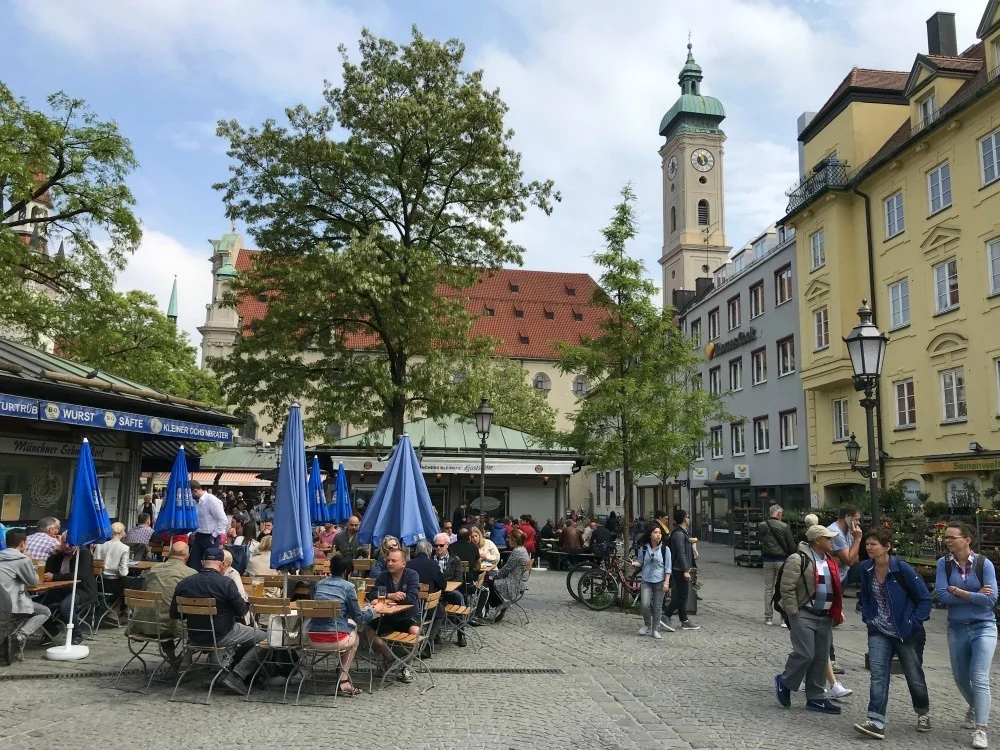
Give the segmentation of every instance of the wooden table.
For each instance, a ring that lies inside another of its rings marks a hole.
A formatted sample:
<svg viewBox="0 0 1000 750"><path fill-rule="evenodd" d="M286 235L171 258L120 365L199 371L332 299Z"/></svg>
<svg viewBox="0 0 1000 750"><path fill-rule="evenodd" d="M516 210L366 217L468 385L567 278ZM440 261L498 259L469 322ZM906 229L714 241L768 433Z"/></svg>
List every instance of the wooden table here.
<svg viewBox="0 0 1000 750"><path fill-rule="evenodd" d="M458 581L451 581L447 582L445 591L448 593L453 592L457 590L462 586L462 582Z"/></svg>
<svg viewBox="0 0 1000 750"><path fill-rule="evenodd" d="M26 587L25 589L29 594L42 593L53 590L71 587L75 583L71 580L67 581L62 580L58 581L39 582L36 586L30 587Z"/></svg>
<svg viewBox="0 0 1000 750"><path fill-rule="evenodd" d="M157 564L159 564L153 561L139 561L137 562L130 562L129 565L130 570L141 571L149 570Z"/></svg>

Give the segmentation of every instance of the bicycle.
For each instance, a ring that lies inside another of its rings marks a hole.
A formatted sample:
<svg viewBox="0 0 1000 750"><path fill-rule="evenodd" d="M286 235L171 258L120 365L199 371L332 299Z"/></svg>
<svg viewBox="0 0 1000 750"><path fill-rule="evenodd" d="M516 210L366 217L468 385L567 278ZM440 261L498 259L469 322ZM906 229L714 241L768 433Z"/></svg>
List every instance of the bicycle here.
<svg viewBox="0 0 1000 750"><path fill-rule="evenodd" d="M621 559L617 555L607 558L605 567L593 569L583 574L578 584L578 598L588 608L599 611L607 609L618 600L624 609L629 609L641 596L641 570L631 568L626 576Z"/></svg>
<svg viewBox="0 0 1000 750"><path fill-rule="evenodd" d="M609 553L595 559L591 558L585 559L571 565L567 571L566 584L568 592L574 600L580 601L578 590L580 578L588 571L599 568L603 568L608 555L615 556L618 554L617 541L615 541L614 546Z"/></svg>

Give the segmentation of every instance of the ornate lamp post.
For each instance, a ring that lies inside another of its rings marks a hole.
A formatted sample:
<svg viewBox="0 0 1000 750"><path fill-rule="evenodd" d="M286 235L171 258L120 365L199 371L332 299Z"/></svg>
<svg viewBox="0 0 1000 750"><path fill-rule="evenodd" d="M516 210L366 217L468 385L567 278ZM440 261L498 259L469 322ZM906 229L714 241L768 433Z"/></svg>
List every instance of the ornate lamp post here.
<svg viewBox="0 0 1000 750"><path fill-rule="evenodd" d="M847 346L854 374L854 386L856 391L865 393L860 405L865 408L868 443L868 467L857 467L861 449L853 434L846 447L847 456L852 468L868 478L872 507L873 524L880 525L881 516L878 498L878 474L876 460L874 417L873 413L877 403L875 396L878 380L882 371L888 339L872 324L872 311L864 299L858 313L860 321L843 340Z"/></svg>
<svg viewBox="0 0 1000 750"><path fill-rule="evenodd" d="M485 472L487 440L489 436L495 411L489 406L486 396L481 397L481 403L475 413L476 431L481 440L480 446L481 450L480 497L485 499Z"/></svg>

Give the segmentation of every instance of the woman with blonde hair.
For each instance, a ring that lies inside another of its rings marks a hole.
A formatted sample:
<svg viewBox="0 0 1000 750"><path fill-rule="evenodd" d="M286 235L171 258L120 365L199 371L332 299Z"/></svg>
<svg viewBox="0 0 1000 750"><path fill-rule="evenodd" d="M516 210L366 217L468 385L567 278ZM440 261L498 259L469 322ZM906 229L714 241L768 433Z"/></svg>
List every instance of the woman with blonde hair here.
<svg viewBox="0 0 1000 750"><path fill-rule="evenodd" d="M270 536L265 536L260 541L256 553L250 557L247 568L247 575L254 576L278 575L277 571L271 568L270 563L272 540Z"/></svg>
<svg viewBox="0 0 1000 750"><path fill-rule="evenodd" d="M385 562L390 551L397 549L401 549L400 541L394 536L388 535L382 539L377 552L377 559L372 566L371 570L367 577L372 578L377 578L379 574L385 570L386 566ZM408 559L408 550L403 548L404 557Z"/></svg>
<svg viewBox="0 0 1000 750"><path fill-rule="evenodd" d="M491 566L495 566L499 563L500 557L500 553L497 547L490 539L486 538L478 527L474 526L470 530L470 537L469 541L478 547L480 551L480 558L481 564L486 564Z"/></svg>
<svg viewBox="0 0 1000 750"><path fill-rule="evenodd" d="M121 541L126 534L126 528L121 522L112 523L112 535L111 539L94 547L93 556L95 560L101 560L105 562L103 575L107 578L112 579L123 578L129 574L129 565L130 551L128 546Z"/></svg>

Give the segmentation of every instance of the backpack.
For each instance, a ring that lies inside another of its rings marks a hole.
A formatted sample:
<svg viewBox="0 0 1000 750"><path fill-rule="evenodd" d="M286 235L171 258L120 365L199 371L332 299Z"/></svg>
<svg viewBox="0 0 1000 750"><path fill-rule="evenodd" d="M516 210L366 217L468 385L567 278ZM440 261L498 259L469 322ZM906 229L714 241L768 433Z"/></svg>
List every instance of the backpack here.
<svg viewBox="0 0 1000 750"><path fill-rule="evenodd" d="M662 562L665 568L666 560L666 549L667 545L662 542L659 548L661 552L661 556ZM666 573L668 576L670 573L668 570ZM645 550L645 547L642 548Z"/></svg>
<svg viewBox="0 0 1000 750"><path fill-rule="evenodd" d="M974 563L974 572L981 584L985 586L984 579L984 573L986 556L981 553L976 555ZM948 556L945 560L946 583L950 584L951 575L954 569L953 561ZM994 609L994 614L996 617L996 612Z"/></svg>
<svg viewBox="0 0 1000 750"><path fill-rule="evenodd" d="M781 583L784 571L788 563L787 558L779 569L776 578L774 592L772 599L772 605L774 610L778 612L782 620L787 626L789 622L787 614L782 604L781 597ZM800 557L801 565L799 573L800 577L803 578L808 562L805 555L800 552L795 553Z"/></svg>

